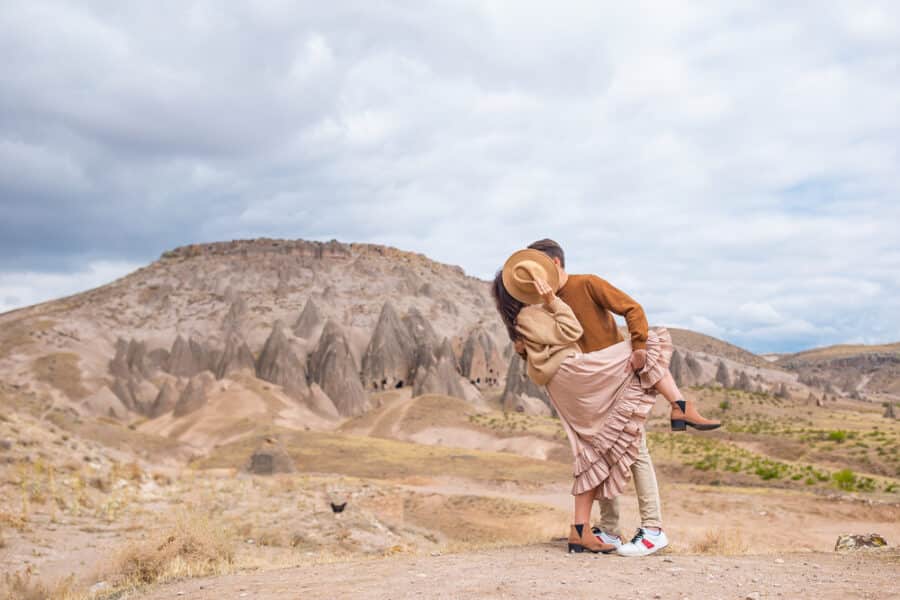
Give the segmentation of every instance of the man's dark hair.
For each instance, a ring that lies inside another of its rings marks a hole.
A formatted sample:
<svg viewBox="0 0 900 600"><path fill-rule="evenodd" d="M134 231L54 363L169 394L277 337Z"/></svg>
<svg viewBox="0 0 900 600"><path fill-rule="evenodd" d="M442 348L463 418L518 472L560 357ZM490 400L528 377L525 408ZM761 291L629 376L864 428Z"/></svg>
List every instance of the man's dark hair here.
<svg viewBox="0 0 900 600"><path fill-rule="evenodd" d="M529 248L538 250L553 258L559 259L561 267L565 269L565 256L562 248L556 241L549 239L543 239L534 242L527 247Z"/></svg>

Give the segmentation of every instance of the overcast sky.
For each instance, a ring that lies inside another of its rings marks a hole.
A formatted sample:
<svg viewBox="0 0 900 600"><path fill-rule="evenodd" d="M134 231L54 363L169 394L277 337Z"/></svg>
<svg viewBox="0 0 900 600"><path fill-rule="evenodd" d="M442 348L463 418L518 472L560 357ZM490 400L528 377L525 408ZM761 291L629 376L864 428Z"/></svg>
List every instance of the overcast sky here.
<svg viewBox="0 0 900 600"><path fill-rule="evenodd" d="M553 237L565 245L571 272L597 272L644 303L652 323L689 327L759 351L792 351L827 343L900 341L900 2L795 2L341 2L258 1L56 2L6 0L0 4L0 312L99 285L156 259L165 250L182 244L263 236L383 243L422 253L488 279L511 251L541 237Z"/></svg>

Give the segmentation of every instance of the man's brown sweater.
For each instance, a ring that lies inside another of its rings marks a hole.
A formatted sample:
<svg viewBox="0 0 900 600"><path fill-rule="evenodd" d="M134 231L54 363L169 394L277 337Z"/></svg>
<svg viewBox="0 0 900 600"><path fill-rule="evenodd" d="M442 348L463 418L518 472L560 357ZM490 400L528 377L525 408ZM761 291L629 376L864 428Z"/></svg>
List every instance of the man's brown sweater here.
<svg viewBox="0 0 900 600"><path fill-rule="evenodd" d="M642 307L628 295L597 276L593 275L569 275L566 284L557 291L557 296L569 305L584 329L584 334L578 341L581 351L587 353L605 348L625 340L618 329L612 312L625 317L630 335L633 350L645 349L648 332L648 323Z"/></svg>

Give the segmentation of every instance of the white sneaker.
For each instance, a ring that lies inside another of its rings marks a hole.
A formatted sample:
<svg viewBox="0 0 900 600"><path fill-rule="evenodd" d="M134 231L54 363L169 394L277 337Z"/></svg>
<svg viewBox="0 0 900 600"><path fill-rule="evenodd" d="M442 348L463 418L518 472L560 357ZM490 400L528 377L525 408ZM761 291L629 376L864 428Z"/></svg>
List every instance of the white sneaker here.
<svg viewBox="0 0 900 600"><path fill-rule="evenodd" d="M620 537L611 535L601 530L600 528L594 527L592 531L596 537L605 543L613 545L617 549L623 545Z"/></svg>
<svg viewBox="0 0 900 600"><path fill-rule="evenodd" d="M648 530L643 528L639 528L636 534L629 543L624 544L617 548L616 552L621 556L631 557L636 556L646 556L654 553L668 545L668 540L662 528L657 535Z"/></svg>

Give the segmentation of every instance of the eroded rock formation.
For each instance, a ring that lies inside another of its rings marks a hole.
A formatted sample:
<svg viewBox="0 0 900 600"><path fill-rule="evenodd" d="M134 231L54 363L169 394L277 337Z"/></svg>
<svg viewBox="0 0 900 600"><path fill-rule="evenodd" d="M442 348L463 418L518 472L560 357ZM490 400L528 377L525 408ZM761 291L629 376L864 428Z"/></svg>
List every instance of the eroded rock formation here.
<svg viewBox="0 0 900 600"><path fill-rule="evenodd" d="M536 385L527 377L525 361L514 353L510 360L506 378L506 384L501 399L501 404L504 410L520 412L531 414L549 415L554 413L550 400L543 388Z"/></svg>
<svg viewBox="0 0 900 600"><path fill-rule="evenodd" d="M193 412L203 407L208 401L208 397L215 384L215 379L210 371L203 371L190 379L187 385L180 395L173 409L173 416L179 417Z"/></svg>
<svg viewBox="0 0 900 600"><path fill-rule="evenodd" d="M482 326L478 326L472 330L464 343L459 363L461 374L477 386L494 386L499 385L502 369L502 360L498 349L493 339Z"/></svg>
<svg viewBox="0 0 900 600"><path fill-rule="evenodd" d="M359 369L352 355L348 341L340 326L331 320L327 321L316 347L309 359L309 378L318 385L333 403L341 416L355 416L369 409L369 402L359 378Z"/></svg>
<svg viewBox="0 0 900 600"><path fill-rule="evenodd" d="M290 344L284 332L282 323L277 321L265 343L256 365L256 377L281 386L289 396L298 399L305 398L309 393L307 382L306 365L305 360L301 360Z"/></svg>
<svg viewBox="0 0 900 600"><path fill-rule="evenodd" d="M362 359L362 380L366 390L382 390L408 385L415 370L415 343L390 302L385 302L374 331Z"/></svg>

